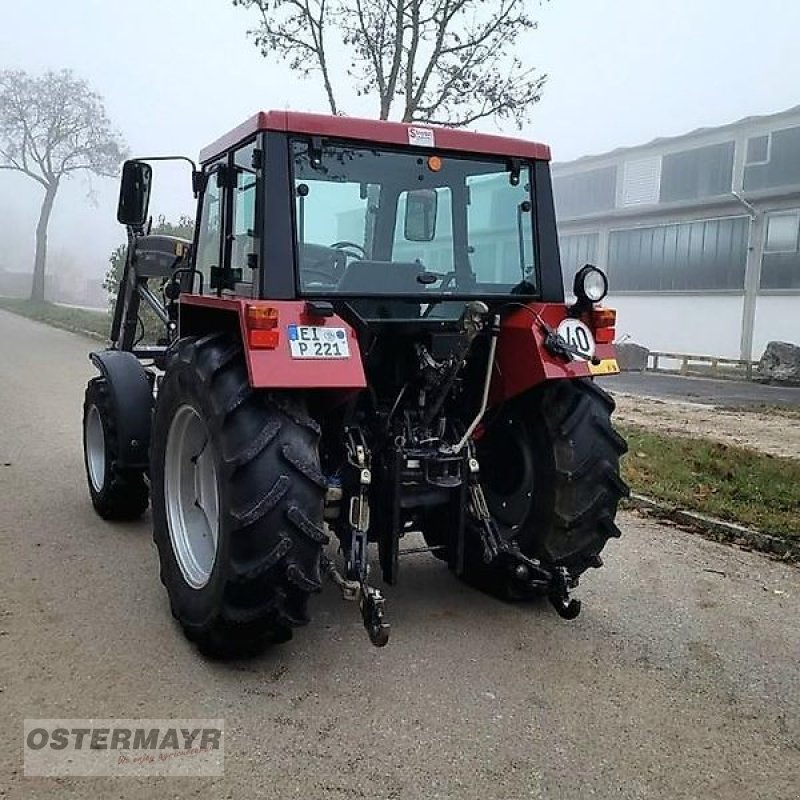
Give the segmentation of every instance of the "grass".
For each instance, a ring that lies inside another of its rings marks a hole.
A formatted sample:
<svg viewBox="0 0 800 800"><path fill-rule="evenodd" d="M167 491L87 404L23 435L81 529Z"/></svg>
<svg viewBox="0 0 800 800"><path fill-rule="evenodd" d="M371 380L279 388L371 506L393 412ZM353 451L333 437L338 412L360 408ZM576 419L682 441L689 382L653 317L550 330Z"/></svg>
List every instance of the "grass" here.
<svg viewBox="0 0 800 800"><path fill-rule="evenodd" d="M0 297L0 309L5 310L67 330L75 332L86 333L105 340L108 336L110 327L110 318L108 313L103 311L93 311L66 307L47 302L35 302L25 299Z"/></svg>
<svg viewBox="0 0 800 800"><path fill-rule="evenodd" d="M62 306L48 302L39 303L24 299L0 297L0 310L6 310L66 330L85 334L107 341L110 332L111 322L111 312L87 310ZM165 335L165 327L151 309L141 306L139 313L141 326L137 330L137 341L145 345L154 344Z"/></svg>
<svg viewBox="0 0 800 800"><path fill-rule="evenodd" d="M800 460L779 457L703 439L661 434L630 426L620 426L620 432L628 439L629 451L623 462L623 475L633 491L684 509L696 511L800 543Z"/></svg>

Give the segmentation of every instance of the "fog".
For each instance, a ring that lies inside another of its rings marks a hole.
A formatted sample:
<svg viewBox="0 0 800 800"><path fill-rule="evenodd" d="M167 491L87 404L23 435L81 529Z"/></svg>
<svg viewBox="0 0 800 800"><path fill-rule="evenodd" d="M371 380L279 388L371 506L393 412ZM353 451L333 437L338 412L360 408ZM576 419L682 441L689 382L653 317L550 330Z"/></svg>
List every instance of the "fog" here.
<svg viewBox="0 0 800 800"><path fill-rule="evenodd" d="M525 37L525 59L551 77L523 135L550 143L558 161L790 107L799 103L800 59L796 59L796 32L800 27L800 5L782 0L764 0L757 4L736 0L554 0L535 9L540 28ZM245 33L257 23L254 13L233 7L228 0L140 0L135 4L106 0L44 0L34 5L4 1L0 31L0 68L16 68L35 73L48 69L71 68L105 98L107 112L135 155L170 153L196 156L200 148L259 109L280 108L327 111L324 95L315 80L297 80L286 67L264 60ZM116 186L112 179L79 177L62 184L50 226L48 272L100 277L105 271L110 251L125 238L115 220ZM41 187L25 177L0 171L0 269L23 270L31 268ZM187 171L159 169L152 212L172 218L193 211ZM374 114L375 103L366 97L343 104L350 114ZM497 130L489 121L482 128Z"/></svg>

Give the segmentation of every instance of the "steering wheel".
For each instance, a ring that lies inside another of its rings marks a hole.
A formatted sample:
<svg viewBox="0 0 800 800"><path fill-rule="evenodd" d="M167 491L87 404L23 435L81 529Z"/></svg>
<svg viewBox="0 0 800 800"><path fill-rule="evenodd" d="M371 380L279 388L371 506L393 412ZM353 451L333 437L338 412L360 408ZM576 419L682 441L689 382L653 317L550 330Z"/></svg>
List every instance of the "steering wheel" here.
<svg viewBox="0 0 800 800"><path fill-rule="evenodd" d="M367 255L364 247L352 241L343 240L334 243L329 246L333 249L339 249L354 258L365 260Z"/></svg>

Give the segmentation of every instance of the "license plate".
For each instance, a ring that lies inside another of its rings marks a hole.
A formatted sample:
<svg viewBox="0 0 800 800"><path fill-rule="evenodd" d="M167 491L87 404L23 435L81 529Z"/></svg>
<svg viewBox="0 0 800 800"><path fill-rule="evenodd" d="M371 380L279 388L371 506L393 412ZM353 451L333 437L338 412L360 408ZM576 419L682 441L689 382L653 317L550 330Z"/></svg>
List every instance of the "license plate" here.
<svg viewBox="0 0 800 800"><path fill-rule="evenodd" d="M344 328L315 326L288 325L288 339L292 358L321 359L338 359L349 358L350 354L347 332Z"/></svg>
<svg viewBox="0 0 800 800"><path fill-rule="evenodd" d="M610 359L604 359L599 362L599 364L595 364L589 363L589 369L592 374L597 375L615 374L620 372L617 360L612 358Z"/></svg>

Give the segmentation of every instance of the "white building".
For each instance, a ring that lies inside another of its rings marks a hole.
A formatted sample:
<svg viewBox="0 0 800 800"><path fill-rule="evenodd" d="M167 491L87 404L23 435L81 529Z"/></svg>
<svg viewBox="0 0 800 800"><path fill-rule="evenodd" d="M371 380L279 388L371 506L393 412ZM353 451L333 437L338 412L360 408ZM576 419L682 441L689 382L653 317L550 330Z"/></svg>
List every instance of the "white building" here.
<svg viewBox="0 0 800 800"><path fill-rule="evenodd" d="M611 287L610 304L618 309L617 334L656 350L757 360L769 339L800 343L800 106L782 113L745 119L722 127L700 129L684 135L553 165L554 187L559 224L562 262L568 286L576 269L591 262L608 271Z"/></svg>

